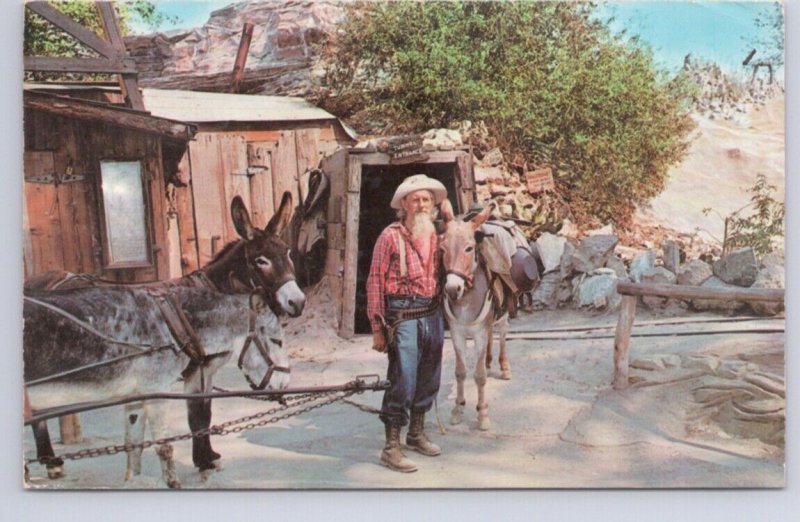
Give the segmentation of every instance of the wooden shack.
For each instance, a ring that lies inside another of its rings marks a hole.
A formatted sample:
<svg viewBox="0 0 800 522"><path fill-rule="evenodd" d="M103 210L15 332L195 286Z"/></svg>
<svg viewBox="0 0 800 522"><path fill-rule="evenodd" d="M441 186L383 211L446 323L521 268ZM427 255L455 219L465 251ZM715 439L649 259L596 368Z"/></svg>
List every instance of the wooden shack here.
<svg viewBox="0 0 800 522"><path fill-rule="evenodd" d="M366 282L373 248L378 236L385 226L396 220L396 211L390 208L389 203L396 189L406 176L422 173L441 181L447 189L450 201L458 212L465 212L475 200L475 187L471 152L467 149L425 151L405 149L401 152L379 151L374 147L352 148L338 151L322 161L321 167L332 182L327 217L328 254L326 258L325 275L335 299L340 336L350 337L355 333L369 333L369 326L366 311Z"/></svg>
<svg viewBox="0 0 800 522"><path fill-rule="evenodd" d="M148 281L169 277L165 187L170 152L182 154L195 129L187 124L153 116L145 112L40 92L26 91L24 95L24 186L23 211L25 277L52 270L92 273L115 281Z"/></svg>
<svg viewBox="0 0 800 522"><path fill-rule="evenodd" d="M189 273L206 264L224 244L237 238L230 216L229 205L234 196L241 195L250 210L256 225L264 226L272 215L285 189L293 193L295 206L304 195L304 174L318 165L322 157L355 142L353 135L337 118L299 98L141 89L145 109L154 120L178 121L193 130L193 138L182 145L172 143L164 144L163 169L159 191L153 190L147 203L159 240L153 255L164 265L160 270L144 273L115 271L115 280L150 280L174 277ZM80 100L85 104L112 110L125 110L119 108L122 98L118 88L97 86L58 86L26 85L27 92ZM77 265L77 269L107 275L106 265ZM31 118L31 134L45 134L52 131ZM117 134L108 134L109 146L116 146L131 138ZM96 199L76 205L81 208L98 206L100 200Z"/></svg>

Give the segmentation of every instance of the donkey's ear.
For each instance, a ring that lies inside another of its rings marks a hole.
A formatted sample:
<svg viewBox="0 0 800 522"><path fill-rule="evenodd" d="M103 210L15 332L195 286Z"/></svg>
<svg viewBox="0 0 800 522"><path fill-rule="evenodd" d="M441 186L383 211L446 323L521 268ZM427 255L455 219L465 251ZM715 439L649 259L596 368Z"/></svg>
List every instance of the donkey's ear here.
<svg viewBox="0 0 800 522"><path fill-rule="evenodd" d="M231 204L231 214L234 226L238 234L244 239L250 241L255 237L254 228L250 219L249 213L241 197L237 195L233 200Z"/></svg>
<svg viewBox="0 0 800 522"><path fill-rule="evenodd" d="M488 220L495 208L496 203L494 201L490 201L484 209L470 221L473 230L475 230Z"/></svg>
<svg viewBox="0 0 800 522"><path fill-rule="evenodd" d="M273 235L280 236L283 231L290 221L292 213L292 195L290 191L285 191L282 197L281 203L276 213L270 220L264 230L268 233Z"/></svg>
<svg viewBox="0 0 800 522"><path fill-rule="evenodd" d="M448 199L444 199L444 200L440 205L440 209L439 214L443 222L446 224L454 219L454 215L452 205Z"/></svg>

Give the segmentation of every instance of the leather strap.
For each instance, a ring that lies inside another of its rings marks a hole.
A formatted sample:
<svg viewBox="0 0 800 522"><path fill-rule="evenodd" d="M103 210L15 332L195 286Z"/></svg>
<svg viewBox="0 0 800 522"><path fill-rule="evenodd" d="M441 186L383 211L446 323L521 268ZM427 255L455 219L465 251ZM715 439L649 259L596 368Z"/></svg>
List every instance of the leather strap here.
<svg viewBox="0 0 800 522"><path fill-rule="evenodd" d="M177 341L180 348L190 359L194 364L201 364L205 361L207 356L198 336L192 327L187 317L173 296L159 289L148 289L148 291L155 301L174 339Z"/></svg>

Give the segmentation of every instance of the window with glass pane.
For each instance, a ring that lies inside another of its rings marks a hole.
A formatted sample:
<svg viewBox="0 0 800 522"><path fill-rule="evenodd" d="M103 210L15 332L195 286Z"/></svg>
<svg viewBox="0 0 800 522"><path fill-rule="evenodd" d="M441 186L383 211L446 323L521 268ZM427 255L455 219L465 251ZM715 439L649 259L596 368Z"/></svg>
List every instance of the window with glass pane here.
<svg viewBox="0 0 800 522"><path fill-rule="evenodd" d="M105 215L106 233L108 243L109 265L117 265L145 264L149 262L141 163L137 161L129 162L121 162L103 161L101 165L102 191Z"/></svg>

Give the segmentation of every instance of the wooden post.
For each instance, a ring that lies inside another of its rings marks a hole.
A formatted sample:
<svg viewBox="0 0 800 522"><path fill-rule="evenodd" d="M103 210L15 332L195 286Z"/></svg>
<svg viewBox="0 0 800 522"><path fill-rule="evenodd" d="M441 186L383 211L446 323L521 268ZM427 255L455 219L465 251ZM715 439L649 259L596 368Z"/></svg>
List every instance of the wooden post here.
<svg viewBox="0 0 800 522"><path fill-rule="evenodd" d="M82 438L80 419L78 414L71 414L59 418L60 435L62 444L74 444L80 442Z"/></svg>
<svg viewBox="0 0 800 522"><path fill-rule="evenodd" d="M239 92L241 82L253 33L254 25L247 21L244 25L236 58L232 75L232 79L229 92L234 94Z"/></svg>
<svg viewBox="0 0 800 522"><path fill-rule="evenodd" d="M630 337L635 315L637 296L655 296L685 299L714 299L728 301L738 300L752 302L784 302L785 296L785 289L719 288L709 288L684 285L678 285L647 283L632 283L624 281L618 281L616 288L617 292L622 295L620 314L615 336L614 355L615 366L613 388L620 390L628 387Z"/></svg>
<svg viewBox="0 0 800 522"><path fill-rule="evenodd" d="M114 49L116 55L115 60L123 60L127 57L127 53L123 38L118 25L114 8L110 2L97 2L97 8L101 15L102 22L106 33ZM137 74L135 70L133 73L122 73L119 77L119 82L122 90L127 102L131 108L143 112L145 108L142 95L139 90Z"/></svg>
<svg viewBox="0 0 800 522"><path fill-rule="evenodd" d="M342 296L342 314L339 326L339 335L344 338L350 338L354 335L355 323L358 252L358 233L360 221L360 197L362 161L358 155L350 154L348 158L347 177L344 266Z"/></svg>
<svg viewBox="0 0 800 522"><path fill-rule="evenodd" d="M615 336L614 353L614 364L615 366L613 388L619 390L628 388L630 336L635 317L637 296L623 295L620 310L620 314Z"/></svg>

